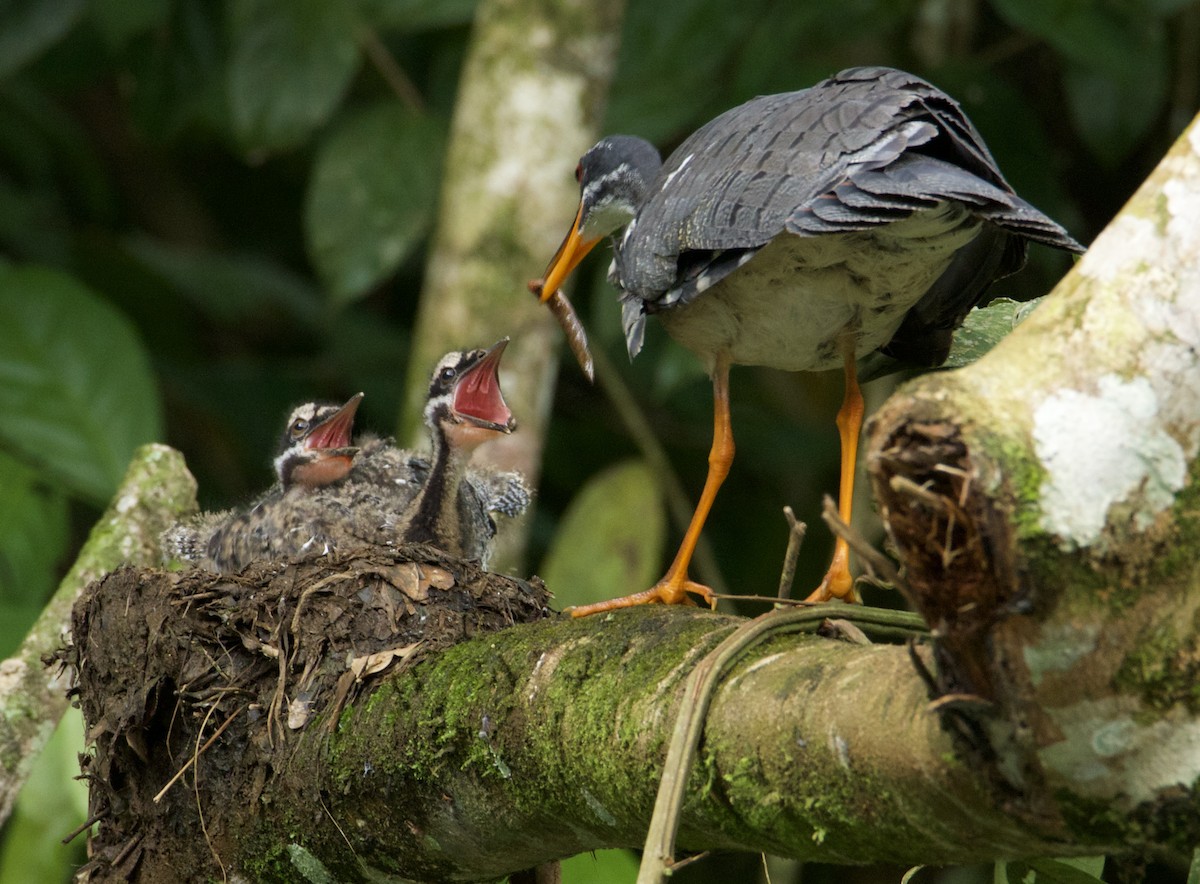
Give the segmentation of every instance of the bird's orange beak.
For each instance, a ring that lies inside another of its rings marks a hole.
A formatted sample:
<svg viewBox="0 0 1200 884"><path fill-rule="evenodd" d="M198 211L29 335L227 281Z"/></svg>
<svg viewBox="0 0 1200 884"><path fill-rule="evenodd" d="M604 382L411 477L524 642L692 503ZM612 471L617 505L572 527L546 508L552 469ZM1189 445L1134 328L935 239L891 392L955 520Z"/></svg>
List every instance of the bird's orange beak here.
<svg viewBox="0 0 1200 884"><path fill-rule="evenodd" d="M560 287L573 270L600 240L600 238L585 239L580 232L583 208L582 201L572 226L548 265L537 293L541 302L546 303Z"/></svg>
<svg viewBox="0 0 1200 884"><path fill-rule="evenodd" d="M346 448L350 446L355 414L364 394L360 392L347 401L339 410L313 429L305 441L305 447L309 449L335 449Z"/></svg>
<svg viewBox="0 0 1200 884"><path fill-rule="evenodd" d="M543 277L529 282L529 290L551 309L563 330L572 351L589 381L594 380L594 364L589 348L586 334L570 303L559 289L563 282L601 238L585 239L580 232L583 207L582 201L569 231L549 263Z"/></svg>

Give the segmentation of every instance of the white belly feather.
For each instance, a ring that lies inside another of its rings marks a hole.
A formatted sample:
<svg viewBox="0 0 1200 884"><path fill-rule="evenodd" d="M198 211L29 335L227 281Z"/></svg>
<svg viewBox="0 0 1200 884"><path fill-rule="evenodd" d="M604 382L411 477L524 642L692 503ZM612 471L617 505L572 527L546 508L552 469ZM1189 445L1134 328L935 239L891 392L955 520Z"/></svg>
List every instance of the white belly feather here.
<svg viewBox="0 0 1200 884"><path fill-rule="evenodd" d="M761 365L796 371L841 368L842 362L837 339L848 330L857 334L856 355L863 356L888 342L907 312L944 272L955 252L976 237L980 224L959 203L945 203L907 219L864 232L806 237L782 233L746 263L686 305L663 310L659 315L670 336L711 364L717 352L726 351L734 364Z"/></svg>

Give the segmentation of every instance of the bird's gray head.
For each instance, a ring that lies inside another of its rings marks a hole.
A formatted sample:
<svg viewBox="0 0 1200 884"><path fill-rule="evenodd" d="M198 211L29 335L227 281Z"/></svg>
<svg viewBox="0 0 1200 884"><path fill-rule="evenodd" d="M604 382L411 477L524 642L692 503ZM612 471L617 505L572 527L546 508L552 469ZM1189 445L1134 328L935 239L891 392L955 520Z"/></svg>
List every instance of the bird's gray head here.
<svg viewBox="0 0 1200 884"><path fill-rule="evenodd" d="M586 241L597 240L619 229L631 220L645 201L662 164L661 156L655 147L644 139L626 135L614 135L602 139L584 154L576 168L576 178L580 185L580 209L577 224L579 235Z"/></svg>
<svg viewBox="0 0 1200 884"><path fill-rule="evenodd" d="M285 489L297 485L313 488L326 486L342 479L349 473L357 448L350 446L355 414L364 394L358 393L343 404L320 402L305 403L296 407L289 415L274 463L277 476Z"/></svg>
<svg viewBox="0 0 1200 884"><path fill-rule="evenodd" d="M580 201L575 220L547 267L542 279L530 281L530 288L543 303L550 301L574 268L603 237L616 231L630 222L644 202L662 164L658 151L646 140L632 136L618 135L604 138L585 153L576 168L576 177L580 185Z"/></svg>
<svg viewBox="0 0 1200 884"><path fill-rule="evenodd" d="M433 430L443 432L452 448L469 449L500 434L507 434L516 430L516 422L503 397L498 374L501 357L509 339L505 337L491 348L449 353L440 359L431 377L428 400L424 412L426 424Z"/></svg>

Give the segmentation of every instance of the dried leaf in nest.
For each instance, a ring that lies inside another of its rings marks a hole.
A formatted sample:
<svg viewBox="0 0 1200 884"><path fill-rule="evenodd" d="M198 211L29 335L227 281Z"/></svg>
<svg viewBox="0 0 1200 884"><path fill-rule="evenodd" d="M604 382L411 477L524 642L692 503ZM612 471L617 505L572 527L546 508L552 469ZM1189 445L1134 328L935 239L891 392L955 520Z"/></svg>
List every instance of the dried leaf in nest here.
<svg viewBox="0 0 1200 884"><path fill-rule="evenodd" d="M409 660L421 645L420 641L411 644L378 652L369 655L353 658L350 663L349 669L356 679L360 680L367 676L377 674L391 666L393 662Z"/></svg>

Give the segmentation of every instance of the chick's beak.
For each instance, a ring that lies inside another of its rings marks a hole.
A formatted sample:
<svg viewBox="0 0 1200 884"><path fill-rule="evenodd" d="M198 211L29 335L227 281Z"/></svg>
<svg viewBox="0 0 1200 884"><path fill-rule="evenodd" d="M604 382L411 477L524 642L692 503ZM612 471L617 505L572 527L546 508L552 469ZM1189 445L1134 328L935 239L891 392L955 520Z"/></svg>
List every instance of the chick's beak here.
<svg viewBox="0 0 1200 884"><path fill-rule="evenodd" d="M346 448L350 446L355 414L364 394L360 392L347 401L338 411L312 429L305 441L305 447L309 449L335 449Z"/></svg>
<svg viewBox="0 0 1200 884"><path fill-rule="evenodd" d="M482 428L510 434L516 429L516 422L503 397L498 373L501 357L510 339L504 338L492 347L461 375L454 389L452 405L454 412L460 417Z"/></svg>

